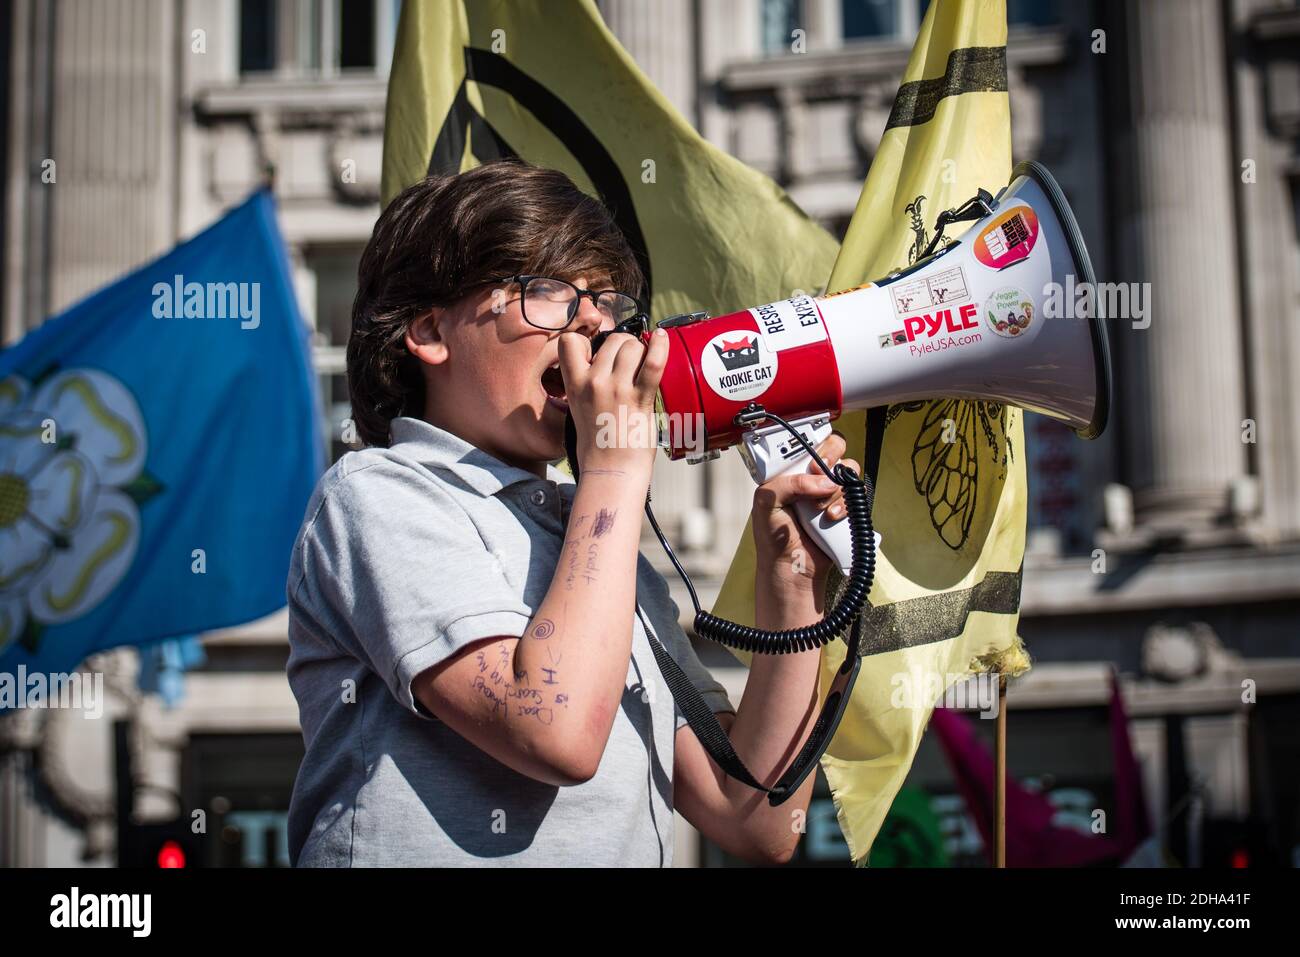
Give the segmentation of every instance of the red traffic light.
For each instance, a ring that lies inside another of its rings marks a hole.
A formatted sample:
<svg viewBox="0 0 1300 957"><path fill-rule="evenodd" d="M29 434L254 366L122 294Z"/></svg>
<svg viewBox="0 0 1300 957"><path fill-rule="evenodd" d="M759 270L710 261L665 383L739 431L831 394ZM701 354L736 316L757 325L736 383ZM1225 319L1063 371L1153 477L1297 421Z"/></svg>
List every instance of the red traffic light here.
<svg viewBox="0 0 1300 957"><path fill-rule="evenodd" d="M185 851L176 841L168 840L158 850L156 861L158 868L186 868L186 862Z"/></svg>

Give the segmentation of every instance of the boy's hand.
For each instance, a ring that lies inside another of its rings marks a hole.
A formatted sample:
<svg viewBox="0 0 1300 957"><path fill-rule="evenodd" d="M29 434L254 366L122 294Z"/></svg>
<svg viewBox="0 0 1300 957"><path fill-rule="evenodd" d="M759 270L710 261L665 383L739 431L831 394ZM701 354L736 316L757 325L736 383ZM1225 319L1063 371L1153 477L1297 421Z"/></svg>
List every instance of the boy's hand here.
<svg viewBox="0 0 1300 957"><path fill-rule="evenodd" d="M637 337L622 333L611 334L592 358L590 338L579 332L562 333L559 342L559 358L567 399L577 435L578 454L583 474L593 467L641 474L648 480L657 446L654 413L655 396L666 365L669 348L667 333L658 329L651 335L648 349Z"/></svg>
<svg viewBox="0 0 1300 957"><path fill-rule="evenodd" d="M844 519L847 514L843 502L842 488L824 475L815 463L810 461L808 472L787 474L775 477L757 489L754 496L751 522L755 541L759 586L782 591L822 591L832 561L803 530L793 506L799 498L814 498L819 509L826 511L831 519ZM860 475L862 470L856 461L841 458L847 447L843 434L834 431L818 448L819 454L831 469L840 461Z"/></svg>

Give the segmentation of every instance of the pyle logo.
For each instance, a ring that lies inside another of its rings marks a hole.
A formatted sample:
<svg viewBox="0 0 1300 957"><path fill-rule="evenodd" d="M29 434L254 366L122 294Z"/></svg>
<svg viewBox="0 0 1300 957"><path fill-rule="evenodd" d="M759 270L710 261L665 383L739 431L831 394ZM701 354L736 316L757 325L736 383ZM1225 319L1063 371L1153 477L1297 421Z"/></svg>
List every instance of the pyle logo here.
<svg viewBox="0 0 1300 957"><path fill-rule="evenodd" d="M751 338L743 338L734 342L723 339L721 346L715 344L714 347L727 370L731 371L758 364L759 356L755 341Z"/></svg>
<svg viewBox="0 0 1300 957"><path fill-rule="evenodd" d="M920 336L927 339L943 333L956 333L963 330L977 328L979 323L975 318L979 309L974 303L967 303L959 308L955 319L951 309L938 310L933 314L923 314L905 319L903 332L908 342L913 342Z"/></svg>

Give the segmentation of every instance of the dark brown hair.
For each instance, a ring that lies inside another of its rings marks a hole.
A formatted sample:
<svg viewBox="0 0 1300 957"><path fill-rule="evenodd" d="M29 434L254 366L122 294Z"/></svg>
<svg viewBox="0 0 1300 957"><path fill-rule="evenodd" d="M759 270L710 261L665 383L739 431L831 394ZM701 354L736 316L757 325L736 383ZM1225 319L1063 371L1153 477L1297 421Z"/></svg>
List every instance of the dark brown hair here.
<svg viewBox="0 0 1300 957"><path fill-rule="evenodd" d="M403 190L382 212L360 261L347 354L347 370L354 420L361 438L369 445L390 445L389 423L397 416L422 414L425 398L420 362L405 348L405 332L413 320L433 306L449 306L477 286L511 274L538 274L573 280L585 274L608 273L613 287L641 297L644 279L633 252L604 204L581 191L566 174L511 159L487 164L458 175L432 175Z"/></svg>

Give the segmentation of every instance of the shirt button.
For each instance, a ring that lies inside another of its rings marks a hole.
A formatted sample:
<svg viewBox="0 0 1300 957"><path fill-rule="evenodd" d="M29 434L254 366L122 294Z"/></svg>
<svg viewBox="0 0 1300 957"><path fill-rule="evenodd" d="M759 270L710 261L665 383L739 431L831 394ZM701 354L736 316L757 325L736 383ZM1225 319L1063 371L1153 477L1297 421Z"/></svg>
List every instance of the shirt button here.
<svg viewBox="0 0 1300 957"><path fill-rule="evenodd" d="M531 494L531 500L533 504L540 507L546 504L547 498L546 493L540 489L536 489Z"/></svg>

